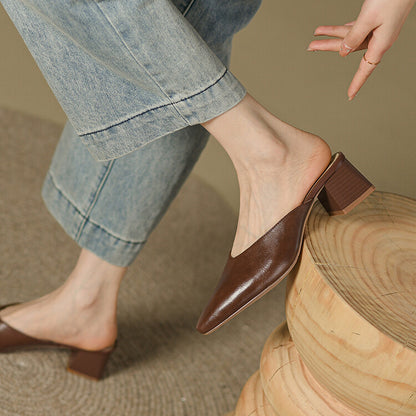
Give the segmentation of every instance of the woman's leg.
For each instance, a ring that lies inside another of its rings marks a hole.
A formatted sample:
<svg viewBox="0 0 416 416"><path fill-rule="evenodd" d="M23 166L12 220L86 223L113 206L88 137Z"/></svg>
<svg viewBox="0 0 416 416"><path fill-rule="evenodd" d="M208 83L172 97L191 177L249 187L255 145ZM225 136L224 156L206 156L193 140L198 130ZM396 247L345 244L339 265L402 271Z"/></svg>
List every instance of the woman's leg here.
<svg viewBox="0 0 416 416"><path fill-rule="evenodd" d="M231 253L233 258L246 249L289 212L301 203L310 187L327 166L331 157L331 149L320 137L287 124L269 112L254 99L251 95L247 94L245 98L236 106L217 117L202 124L219 142L228 153L236 169L240 190L240 208L236 234Z"/></svg>
<svg viewBox="0 0 416 416"><path fill-rule="evenodd" d="M75 130L96 160L110 160L124 155L157 138L191 125L195 125L219 115L241 101L246 92L243 86L228 69L217 53L229 47L233 34L247 24L260 6L260 0L122 0L79 0L75 1L59 0L0 0L18 30Z"/></svg>
<svg viewBox="0 0 416 416"><path fill-rule="evenodd" d="M47 207L71 237L84 249L76 267L63 286L50 294L35 301L5 309L0 315L12 326L30 335L89 349L99 349L112 344L117 334L115 319L118 288L128 266L136 257L191 170L208 138L208 132L200 126L193 126L159 139L124 157L110 162L95 162L68 122L62 135L44 185L43 194ZM289 211L301 202L307 190L327 165L331 155L328 145L317 136L288 125L271 114L248 94L237 106L203 125L220 141L232 159L237 172L240 188L240 211L233 251L234 256L250 245Z"/></svg>
<svg viewBox="0 0 416 416"><path fill-rule="evenodd" d="M79 139L71 125L67 123L63 131L43 186L42 195L48 209L63 228L82 248L81 255L75 268L62 286L39 299L6 308L0 312L2 319L12 327L36 338L43 338L91 350L98 349L111 345L117 336L116 313L118 290L127 268L140 252L153 229L166 211L195 164L207 142L210 133L199 125L189 127L160 138L125 156L108 162L96 162Z"/></svg>
<svg viewBox="0 0 416 416"><path fill-rule="evenodd" d="M248 94L241 100L239 93L233 96L233 105L230 100L225 100L226 105L215 110L221 115L215 117L209 116L196 105L197 115L204 114L200 120L205 128L215 136L228 152L235 166L239 179L241 199L241 207L233 254L237 254L261 235L283 215L299 203L307 188L316 178L326 165L329 159L329 147L318 137L290 126L275 117L262 107ZM100 215L94 220L90 218L89 204L94 203L95 214L99 213L97 202L106 200L101 196L97 199L87 192L84 211L79 210L82 218L76 229L71 231L81 246L85 247L90 244L102 255L98 250L103 250L103 256L111 261L104 260L105 269L110 270L112 265L118 262L110 257L121 243L123 253L128 253L127 247L131 242L136 248L146 241L128 237L121 238L117 232L108 233L108 227L101 227L101 221L108 219L108 215ZM100 165L101 174L91 179L95 182L94 190L109 189L107 182L111 177L115 163L111 161ZM122 148L116 146L111 148L89 147L95 157L101 152L125 151L141 143L142 138L136 142L131 135L127 135ZM207 108L215 107L219 95L209 89L218 83L216 81L197 95L210 91ZM84 251L80 259L87 272L96 259ZM113 268L110 273L119 285L124 269L120 263L117 268ZM106 237L102 239L90 238L89 233L96 228L101 228ZM9 315L9 323L22 326L23 318L18 323L17 312ZM129 128L129 134L137 133L127 118L119 124ZM25 326L27 333L37 337L29 323ZM206 15L196 13L196 23L200 19L206 19ZM160 142L156 140L140 149L140 153L148 147ZM171 170L163 170L163 166L157 167L170 178ZM188 100L186 110L193 112L192 102ZM106 133L114 132L116 125L105 128ZM94 342L81 337L83 341L93 347ZM106 136L107 141L110 145L115 137ZM61 206L55 215L58 217L64 210ZM121 134L120 139L124 138L125 130L116 130ZM71 202L65 191L61 196ZM149 231L160 216L150 223ZM98 137L93 132L83 136ZM82 182L86 179L90 180L92 176L84 175ZM101 243L108 240L108 246L101 247ZM115 290L113 286L103 285L111 290ZM95 286L97 293L100 286L97 282ZM81 240L85 235L85 243L81 244ZM49 332L53 337L53 330L49 328ZM192 7L191 12L200 10ZM229 36L224 44L230 43ZM231 91L237 91L232 84ZM174 107L167 103L164 107ZM181 107L185 100L180 100ZM205 3L197 3L202 7ZM131 172L137 171L135 166ZM97 183L105 185L97 187ZM135 116L133 120L141 119ZM173 129L170 124L167 129ZM227 106L232 109L224 110ZM169 168L176 170L175 166ZM110 200L115 200L113 195ZM95 292L90 288L91 293Z"/></svg>
<svg viewBox="0 0 416 416"><path fill-rule="evenodd" d="M208 139L208 132L197 124L229 109L243 98L245 90L227 69L233 34L246 25L260 6L260 0L232 0L225 2L214 0L156 0L152 2L115 0L106 2L84 1L72 2L32 0L18 1L1 0L71 122L66 125L44 186L43 195L48 208L68 233L83 249L76 267L62 287L40 299L4 309L0 315L7 323L34 337L45 338L90 349L97 349L110 344L116 335L114 320L118 288L127 267L134 259L189 173ZM126 154L116 161L111 158Z"/></svg>
<svg viewBox="0 0 416 416"><path fill-rule="evenodd" d="M8 307L1 311L1 318L12 327L28 335L38 338L50 340L86 349L95 350L101 349L113 344L117 336L116 306L119 287L127 268L112 265L87 250L83 249L75 267L63 285L50 293L35 300Z"/></svg>

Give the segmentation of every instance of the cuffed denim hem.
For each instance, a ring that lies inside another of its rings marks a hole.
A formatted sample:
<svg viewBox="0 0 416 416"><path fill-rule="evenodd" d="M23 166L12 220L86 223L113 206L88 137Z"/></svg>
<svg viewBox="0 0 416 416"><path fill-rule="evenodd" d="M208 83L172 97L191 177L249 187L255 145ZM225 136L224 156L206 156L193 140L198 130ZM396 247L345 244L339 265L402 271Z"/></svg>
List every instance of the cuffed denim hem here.
<svg viewBox="0 0 416 416"><path fill-rule="evenodd" d="M47 207L50 212L65 231L80 247L90 250L99 257L114 265L125 267L130 265L136 257L144 245L146 241L127 241L117 236L95 223L72 202L64 194L56 185L49 172L45 179L42 190L42 196Z"/></svg>
<svg viewBox="0 0 416 416"><path fill-rule="evenodd" d="M126 120L102 130L80 135L81 140L87 147L92 156L98 161L108 161L125 155L154 140L188 126L203 123L223 113L238 104L246 94L246 89L227 68L213 84L184 99L161 106L132 116Z"/></svg>
<svg viewBox="0 0 416 416"><path fill-rule="evenodd" d="M0 0L15 25L74 129L96 161L108 161L125 155L153 140L186 127L202 123L223 113L242 100L246 92L243 86L226 66L233 35L249 22L261 4L259 0L200 1L186 0L156 0L152 1L132 0L97 1Z"/></svg>

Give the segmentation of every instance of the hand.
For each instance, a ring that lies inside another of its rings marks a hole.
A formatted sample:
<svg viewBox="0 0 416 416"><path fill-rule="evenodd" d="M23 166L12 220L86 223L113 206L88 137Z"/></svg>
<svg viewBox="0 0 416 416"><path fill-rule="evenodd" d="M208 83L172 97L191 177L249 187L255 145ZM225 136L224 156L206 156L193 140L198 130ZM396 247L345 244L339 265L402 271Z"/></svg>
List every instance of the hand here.
<svg viewBox="0 0 416 416"><path fill-rule="evenodd" d="M397 38L408 15L416 0L365 0L363 4L358 19L341 26L318 26L313 34L316 36L329 36L336 39L323 39L311 41L307 50L338 51L341 56L345 57L351 52L369 48L361 60L358 68L348 89L348 94L349 100L353 99L359 90L374 70L387 50L391 47Z"/></svg>

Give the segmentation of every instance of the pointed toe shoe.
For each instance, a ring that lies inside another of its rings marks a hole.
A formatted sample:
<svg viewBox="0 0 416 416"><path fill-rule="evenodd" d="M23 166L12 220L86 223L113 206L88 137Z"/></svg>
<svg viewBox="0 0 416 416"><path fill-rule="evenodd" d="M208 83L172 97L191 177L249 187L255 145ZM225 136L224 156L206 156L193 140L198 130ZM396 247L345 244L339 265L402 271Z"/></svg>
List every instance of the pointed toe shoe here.
<svg viewBox="0 0 416 416"><path fill-rule="evenodd" d="M307 193L302 203L291 211L261 237L236 257L232 257L230 250L224 270L211 298L201 315L197 324L197 330L203 334L208 334L214 331L261 297L283 280L296 264L302 247L305 225L314 203L318 198L330 215L346 214L374 191L374 187L345 157L342 152L334 153L328 166L311 187Z"/></svg>

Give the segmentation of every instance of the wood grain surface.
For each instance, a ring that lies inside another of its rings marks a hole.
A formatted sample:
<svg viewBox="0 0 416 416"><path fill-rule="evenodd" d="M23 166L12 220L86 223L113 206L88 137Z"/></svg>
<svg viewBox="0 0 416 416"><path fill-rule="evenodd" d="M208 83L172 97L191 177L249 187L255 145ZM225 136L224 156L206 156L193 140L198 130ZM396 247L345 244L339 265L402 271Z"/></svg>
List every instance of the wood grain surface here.
<svg viewBox="0 0 416 416"><path fill-rule="evenodd" d="M320 205L316 205L308 223L303 250L296 274L292 275L287 282L286 309L288 328L302 360L318 382L339 400L362 414L380 416L414 416L416 412L416 329L415 325L416 301L416 201L393 194L375 192L348 215L330 218Z"/></svg>
<svg viewBox="0 0 416 416"><path fill-rule="evenodd" d="M312 258L313 264L333 290L347 302L353 309L386 335L409 348L416 350L416 201L399 195L376 191L347 215L333 217L329 217L320 204L317 204L308 222L305 233L305 245Z"/></svg>
<svg viewBox="0 0 416 416"><path fill-rule="evenodd" d="M288 330L287 323L285 322L278 326L268 339L262 352L260 370L261 380L265 395L274 409L276 415L289 416L361 416L361 414L346 406L338 400L319 384L302 361Z"/></svg>
<svg viewBox="0 0 416 416"><path fill-rule="evenodd" d="M264 392L260 377L259 371L257 371L249 379L244 387L237 404L234 416L276 416L271 404L267 399Z"/></svg>
<svg viewBox="0 0 416 416"><path fill-rule="evenodd" d="M263 349L260 368L247 382L238 401L234 416L416 416L416 201L399 195L376 191L346 215L330 217L319 203L314 206L305 229L305 239L300 259L288 279L286 289L286 320L272 332Z"/></svg>

